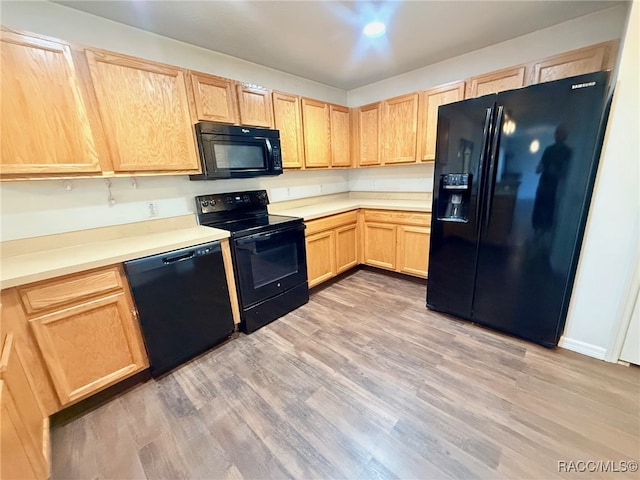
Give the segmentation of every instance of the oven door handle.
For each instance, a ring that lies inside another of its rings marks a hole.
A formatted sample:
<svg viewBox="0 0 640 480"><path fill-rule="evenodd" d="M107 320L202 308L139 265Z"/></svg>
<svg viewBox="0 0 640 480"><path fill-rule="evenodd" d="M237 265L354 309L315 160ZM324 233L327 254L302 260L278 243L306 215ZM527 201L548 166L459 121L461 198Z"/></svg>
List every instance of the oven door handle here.
<svg viewBox="0 0 640 480"><path fill-rule="evenodd" d="M263 240L268 240L272 237L279 234L298 230L302 231L307 227L303 224L300 224L293 227L283 228L273 231L272 231L250 235L245 237L237 238L235 240L236 245L241 246L248 243L251 243L258 239Z"/></svg>

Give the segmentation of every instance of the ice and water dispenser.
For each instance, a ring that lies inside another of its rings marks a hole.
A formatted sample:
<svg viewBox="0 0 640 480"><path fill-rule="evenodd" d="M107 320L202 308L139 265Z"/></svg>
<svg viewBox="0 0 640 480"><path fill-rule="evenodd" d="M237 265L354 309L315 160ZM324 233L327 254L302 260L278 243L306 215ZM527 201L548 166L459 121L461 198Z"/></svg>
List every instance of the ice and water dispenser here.
<svg viewBox="0 0 640 480"><path fill-rule="evenodd" d="M472 174L468 173L449 173L441 175L439 185L439 199L437 216L438 220L454 222L468 222L468 210L470 199L472 180Z"/></svg>

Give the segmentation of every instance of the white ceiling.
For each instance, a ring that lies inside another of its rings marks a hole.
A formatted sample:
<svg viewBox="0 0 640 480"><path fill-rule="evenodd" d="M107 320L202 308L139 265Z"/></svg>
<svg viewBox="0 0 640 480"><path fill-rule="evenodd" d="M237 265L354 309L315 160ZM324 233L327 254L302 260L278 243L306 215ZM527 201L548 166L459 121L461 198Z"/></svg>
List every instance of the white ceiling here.
<svg viewBox="0 0 640 480"><path fill-rule="evenodd" d="M624 3L616 1L542 1L399 1L377 2L355 1L207 1L90 0L86 1L55 1L60 4L188 43L240 58L345 90L349 90L547 27L571 19ZM366 39L361 33L363 25L372 19L381 19L387 22L387 36L376 39Z"/></svg>

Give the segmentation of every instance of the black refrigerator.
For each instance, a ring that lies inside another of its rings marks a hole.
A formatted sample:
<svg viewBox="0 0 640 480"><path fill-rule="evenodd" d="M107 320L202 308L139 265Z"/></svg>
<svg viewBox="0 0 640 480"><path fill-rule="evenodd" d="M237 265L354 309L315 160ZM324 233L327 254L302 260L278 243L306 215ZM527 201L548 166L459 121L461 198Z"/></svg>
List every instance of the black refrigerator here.
<svg viewBox="0 0 640 480"><path fill-rule="evenodd" d="M438 114L427 294L427 308L450 314L549 347L557 345L564 326L599 158L607 110L608 72L597 72L441 106Z"/></svg>

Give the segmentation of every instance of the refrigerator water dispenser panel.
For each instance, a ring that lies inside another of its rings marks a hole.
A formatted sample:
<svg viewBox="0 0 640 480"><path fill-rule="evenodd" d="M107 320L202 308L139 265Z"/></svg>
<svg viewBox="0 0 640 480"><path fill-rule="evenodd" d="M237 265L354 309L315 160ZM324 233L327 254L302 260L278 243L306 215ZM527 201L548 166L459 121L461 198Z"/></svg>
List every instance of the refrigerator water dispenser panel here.
<svg viewBox="0 0 640 480"><path fill-rule="evenodd" d="M439 197L441 201L439 202L437 216L438 220L453 222L460 222L464 223L468 222L468 210L472 181L472 174L468 173L450 173L441 175L439 184L440 188Z"/></svg>

